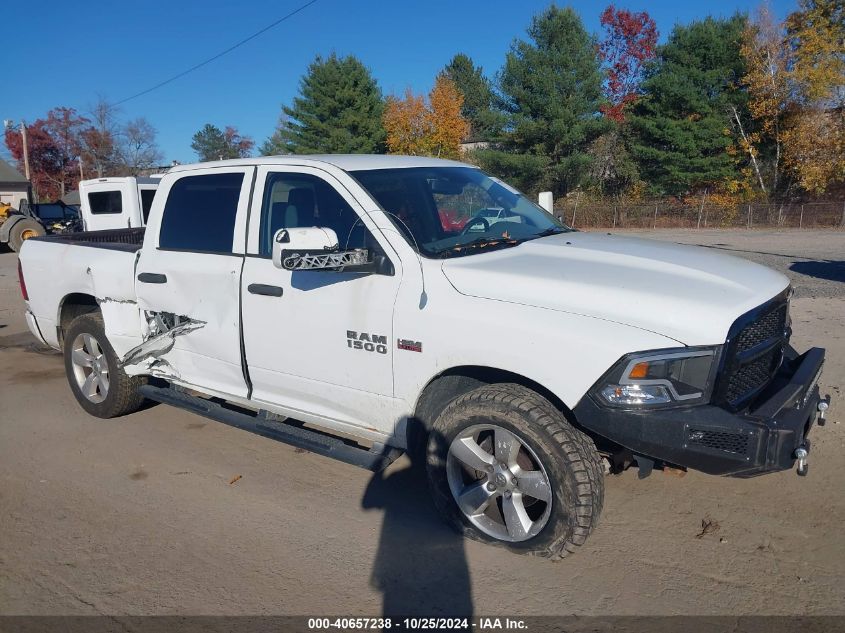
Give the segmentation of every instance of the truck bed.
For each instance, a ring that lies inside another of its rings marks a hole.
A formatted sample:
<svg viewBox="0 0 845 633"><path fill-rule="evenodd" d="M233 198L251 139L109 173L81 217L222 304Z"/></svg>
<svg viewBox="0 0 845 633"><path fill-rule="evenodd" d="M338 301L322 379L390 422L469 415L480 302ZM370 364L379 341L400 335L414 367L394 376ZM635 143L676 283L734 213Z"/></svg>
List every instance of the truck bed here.
<svg viewBox="0 0 845 633"><path fill-rule="evenodd" d="M22 246L19 259L29 296L28 307L41 338L49 345L58 349L60 345L58 328L61 324L62 308L68 297L98 304L105 320L110 341L119 354L141 342L137 300L135 293L135 268L144 235L144 228L133 228L64 234L28 239Z"/></svg>
<svg viewBox="0 0 845 633"><path fill-rule="evenodd" d="M145 228L129 228L71 233L31 238L39 241L56 242L81 246L129 252L137 252L142 247Z"/></svg>

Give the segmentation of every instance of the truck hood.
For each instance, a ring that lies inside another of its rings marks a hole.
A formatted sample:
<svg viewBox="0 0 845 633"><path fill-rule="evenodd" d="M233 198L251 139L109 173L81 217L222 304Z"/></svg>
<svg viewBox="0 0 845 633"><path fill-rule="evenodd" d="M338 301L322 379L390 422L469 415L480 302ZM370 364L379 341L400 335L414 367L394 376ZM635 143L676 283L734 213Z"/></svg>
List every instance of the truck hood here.
<svg viewBox="0 0 845 633"><path fill-rule="evenodd" d="M465 295L578 314L629 325L666 336L686 345L706 345L724 343L729 327L738 316L774 297L790 284L785 276L768 268L705 248L594 233L571 232L529 241L511 248L446 260L442 264L443 273L456 290Z"/></svg>

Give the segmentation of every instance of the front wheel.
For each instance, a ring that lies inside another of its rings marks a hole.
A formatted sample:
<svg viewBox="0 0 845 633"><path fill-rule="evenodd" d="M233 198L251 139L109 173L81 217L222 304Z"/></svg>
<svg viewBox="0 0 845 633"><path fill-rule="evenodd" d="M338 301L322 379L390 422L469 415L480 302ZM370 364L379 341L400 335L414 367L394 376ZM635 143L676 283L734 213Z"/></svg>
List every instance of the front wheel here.
<svg viewBox="0 0 845 633"><path fill-rule="evenodd" d="M535 392L516 384L497 384L480 387L454 400L435 421L429 439L427 451L428 478L435 504L445 519L468 538L505 546L517 552L561 559L584 543L598 522L603 502L604 482L600 458L591 439L570 424L550 402Z"/></svg>

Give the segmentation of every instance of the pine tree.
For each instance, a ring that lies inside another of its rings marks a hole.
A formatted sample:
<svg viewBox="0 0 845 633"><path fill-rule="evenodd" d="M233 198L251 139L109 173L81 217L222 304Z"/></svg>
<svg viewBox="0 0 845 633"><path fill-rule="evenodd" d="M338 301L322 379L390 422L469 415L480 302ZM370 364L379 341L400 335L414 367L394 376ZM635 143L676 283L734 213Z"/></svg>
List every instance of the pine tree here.
<svg viewBox="0 0 845 633"><path fill-rule="evenodd" d="M508 54L500 78L500 86L508 119L507 127L498 150L479 151L475 156L481 164L497 174L511 179L525 190L549 189L559 196L576 187L586 175L591 162L588 147L609 126L598 114L602 98L602 77L595 39L588 34L576 12L570 8L559 9L554 5L535 17L528 31L531 42L516 40Z"/></svg>
<svg viewBox="0 0 845 633"><path fill-rule="evenodd" d="M630 119L633 135L631 151L638 163L642 178L659 192L680 195L740 178L735 139L731 130L734 109L747 121L746 108L747 96L738 86L746 70L740 49L746 21L744 16L736 15L728 19L709 18L683 26L676 26L666 43L659 48L656 62L649 69L643 85L645 96L634 106Z"/></svg>
<svg viewBox="0 0 845 633"><path fill-rule="evenodd" d="M262 146L261 151L263 155L294 153L375 153L383 151L385 133L382 124L383 102L381 92L375 80L362 62L353 56L340 58L333 54L325 59L318 56L300 81L300 95L294 99L292 106L282 106L283 113L277 130Z"/></svg>
<svg viewBox="0 0 845 633"><path fill-rule="evenodd" d="M193 136L191 146L198 156L200 161L211 161L249 157L255 142L249 137L242 137L236 128L227 125L223 131L211 124L207 124Z"/></svg>
<svg viewBox="0 0 845 633"><path fill-rule="evenodd" d="M471 58L465 54L459 53L454 56L441 72L441 76L444 76L452 81L463 96L463 103L460 114L470 123L470 130L467 140L474 141L491 141L499 134L504 123L502 113L495 110L496 98L490 80L485 77L480 66L475 66Z"/></svg>

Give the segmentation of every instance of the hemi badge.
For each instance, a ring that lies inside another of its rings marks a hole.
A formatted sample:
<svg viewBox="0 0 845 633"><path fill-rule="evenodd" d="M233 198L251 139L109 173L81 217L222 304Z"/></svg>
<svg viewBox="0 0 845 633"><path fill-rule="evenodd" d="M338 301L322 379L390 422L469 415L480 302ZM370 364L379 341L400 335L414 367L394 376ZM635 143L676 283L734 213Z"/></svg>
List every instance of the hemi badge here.
<svg viewBox="0 0 845 633"><path fill-rule="evenodd" d="M397 340L397 345L398 349L403 350L417 352L422 352L422 343L418 341L414 341L401 338Z"/></svg>

